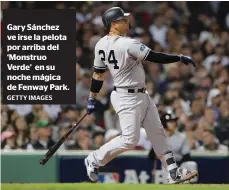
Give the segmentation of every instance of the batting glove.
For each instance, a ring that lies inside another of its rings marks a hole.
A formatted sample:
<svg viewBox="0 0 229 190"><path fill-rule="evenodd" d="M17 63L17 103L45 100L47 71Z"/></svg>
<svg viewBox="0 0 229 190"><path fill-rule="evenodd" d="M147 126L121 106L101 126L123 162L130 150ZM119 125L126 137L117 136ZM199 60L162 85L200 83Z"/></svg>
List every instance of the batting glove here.
<svg viewBox="0 0 229 190"><path fill-rule="evenodd" d="M196 63L192 60L192 58L188 56L180 55L180 61L186 65L188 65L190 63L195 67L196 67Z"/></svg>
<svg viewBox="0 0 229 190"><path fill-rule="evenodd" d="M87 112L89 115L95 111L95 107L96 101L94 98L89 98L87 103L86 108Z"/></svg>

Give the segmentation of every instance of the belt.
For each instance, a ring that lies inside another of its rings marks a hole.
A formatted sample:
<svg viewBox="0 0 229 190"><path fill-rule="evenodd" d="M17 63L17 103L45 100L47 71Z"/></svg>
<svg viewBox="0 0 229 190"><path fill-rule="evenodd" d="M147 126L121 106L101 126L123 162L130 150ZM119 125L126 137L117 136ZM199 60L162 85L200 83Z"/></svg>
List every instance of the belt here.
<svg viewBox="0 0 229 190"><path fill-rule="evenodd" d="M126 92L131 93L145 93L146 92L146 88L134 89L135 88L129 89L120 88L118 89L126 90ZM117 91L117 87L114 87L114 91Z"/></svg>

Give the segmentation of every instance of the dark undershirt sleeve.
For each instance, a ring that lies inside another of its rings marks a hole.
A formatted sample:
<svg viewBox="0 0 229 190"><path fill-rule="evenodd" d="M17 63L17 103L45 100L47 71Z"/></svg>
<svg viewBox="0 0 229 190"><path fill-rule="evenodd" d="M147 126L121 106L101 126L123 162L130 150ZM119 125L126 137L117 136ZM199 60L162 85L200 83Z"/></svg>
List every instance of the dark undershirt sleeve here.
<svg viewBox="0 0 229 190"><path fill-rule="evenodd" d="M180 60L180 56L178 55L173 55L159 52L155 52L151 50L150 51L145 59L145 61L148 61L158 63L166 64L170 63L179 62Z"/></svg>

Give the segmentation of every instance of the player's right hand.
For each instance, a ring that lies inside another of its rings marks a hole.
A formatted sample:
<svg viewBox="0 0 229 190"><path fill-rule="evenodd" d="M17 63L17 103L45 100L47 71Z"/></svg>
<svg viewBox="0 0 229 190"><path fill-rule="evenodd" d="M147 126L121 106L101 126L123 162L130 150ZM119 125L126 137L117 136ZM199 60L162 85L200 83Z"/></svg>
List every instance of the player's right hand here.
<svg viewBox="0 0 229 190"><path fill-rule="evenodd" d="M190 63L195 67L196 67L196 63L192 60L192 58L188 56L180 55L181 62L187 65Z"/></svg>
<svg viewBox="0 0 229 190"><path fill-rule="evenodd" d="M86 108L87 112L89 115L95 111L95 107L96 101L94 98L89 98L87 103Z"/></svg>

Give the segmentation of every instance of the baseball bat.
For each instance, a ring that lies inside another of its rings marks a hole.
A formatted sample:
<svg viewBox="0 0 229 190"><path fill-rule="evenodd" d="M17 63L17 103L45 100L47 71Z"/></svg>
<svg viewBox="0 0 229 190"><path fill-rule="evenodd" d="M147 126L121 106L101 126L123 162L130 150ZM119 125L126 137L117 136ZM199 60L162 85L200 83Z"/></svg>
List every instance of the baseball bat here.
<svg viewBox="0 0 229 190"><path fill-rule="evenodd" d="M64 142L68 137L77 127L84 118L86 117L87 113L85 113L85 115L81 117L81 119L73 126L71 128L61 139L52 146L40 161L41 166L42 165L45 165L46 163L53 155L59 148Z"/></svg>

